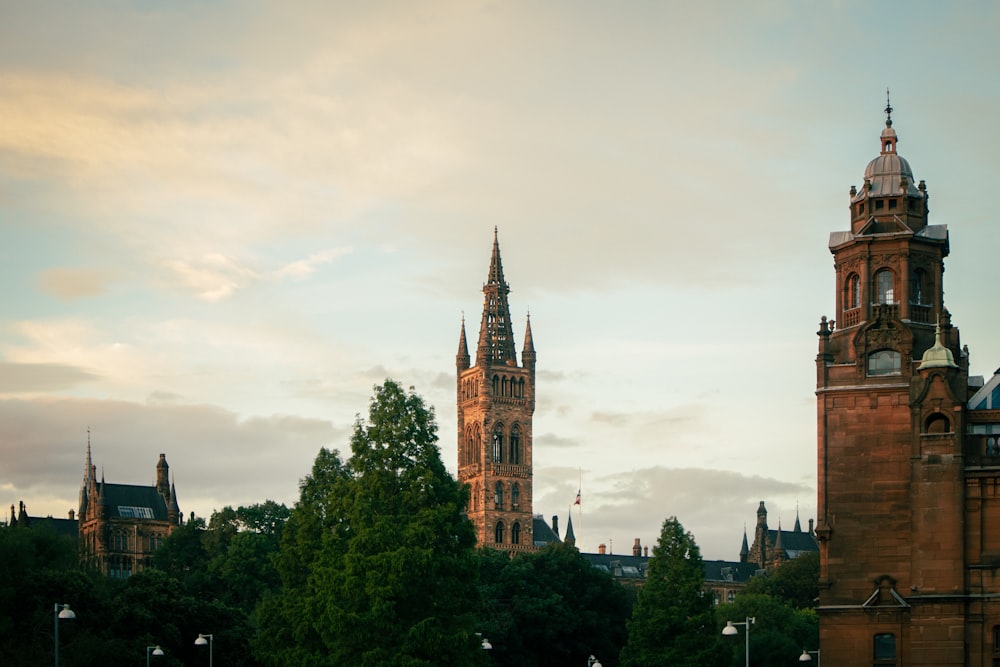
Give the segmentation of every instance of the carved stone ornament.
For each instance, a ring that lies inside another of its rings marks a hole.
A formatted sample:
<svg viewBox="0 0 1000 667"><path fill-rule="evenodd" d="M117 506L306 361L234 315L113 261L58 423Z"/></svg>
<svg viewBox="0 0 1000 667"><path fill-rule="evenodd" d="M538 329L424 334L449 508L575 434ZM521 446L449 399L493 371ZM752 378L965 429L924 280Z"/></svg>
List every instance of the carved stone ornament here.
<svg viewBox="0 0 1000 667"><path fill-rule="evenodd" d="M866 337L867 348L872 350L892 348L898 349L901 342L900 332L890 320L883 319L878 327L867 330L865 335Z"/></svg>

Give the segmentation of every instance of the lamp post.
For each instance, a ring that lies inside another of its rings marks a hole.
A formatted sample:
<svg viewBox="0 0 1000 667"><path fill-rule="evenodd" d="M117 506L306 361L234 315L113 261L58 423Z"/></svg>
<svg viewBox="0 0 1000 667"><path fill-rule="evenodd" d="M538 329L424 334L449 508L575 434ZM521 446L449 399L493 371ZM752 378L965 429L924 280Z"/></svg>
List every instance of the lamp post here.
<svg viewBox="0 0 1000 667"><path fill-rule="evenodd" d="M588 656L588 667L602 667L602 666L598 659L593 655Z"/></svg>
<svg viewBox="0 0 1000 667"><path fill-rule="evenodd" d="M727 636L734 636L739 634L738 629L734 626L743 626L746 628L745 637L745 663L746 667L749 667L750 663L749 658L749 640L750 626L755 623L755 617L746 617L744 622L737 622L727 621L727 625L722 631L722 635Z"/></svg>
<svg viewBox="0 0 1000 667"><path fill-rule="evenodd" d="M210 658L209 667L212 667L213 661L213 645L214 639L213 634L204 634L200 633L194 643L197 646L203 646L208 644L210 653Z"/></svg>
<svg viewBox="0 0 1000 667"><path fill-rule="evenodd" d="M59 666L59 619L70 620L77 618L75 614L70 608L70 604L64 604L54 603L54 641L55 649L54 653L55 659L55 667Z"/></svg>
<svg viewBox="0 0 1000 667"><path fill-rule="evenodd" d="M147 646L146 649L147 667L150 667L150 656L164 656L164 651L157 645L155 646Z"/></svg>
<svg viewBox="0 0 1000 667"><path fill-rule="evenodd" d="M484 650L488 650L486 651L492 650L493 646L492 645L487 638L483 637L481 643L481 648Z"/></svg>
<svg viewBox="0 0 1000 667"><path fill-rule="evenodd" d="M816 654L817 667L820 667L821 663L820 658L820 650L810 651L803 649L803 653L799 656L799 662L811 662L812 658L810 654Z"/></svg>

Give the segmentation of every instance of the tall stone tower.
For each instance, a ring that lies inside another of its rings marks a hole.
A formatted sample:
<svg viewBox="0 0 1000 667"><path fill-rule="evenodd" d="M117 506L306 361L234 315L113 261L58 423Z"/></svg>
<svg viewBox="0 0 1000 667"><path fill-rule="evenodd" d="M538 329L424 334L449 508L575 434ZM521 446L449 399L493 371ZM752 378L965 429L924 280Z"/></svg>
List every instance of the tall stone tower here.
<svg viewBox="0 0 1000 667"><path fill-rule="evenodd" d="M816 361L818 418L818 538L820 542L820 642L824 665L966 665L967 644L984 645L982 620L977 627L967 614L965 481L963 443L969 387L968 362L943 301L943 261L950 251L947 226L928 224L928 195L924 182L915 183L909 163L897 153L897 137L887 103L885 127L880 134L880 154L867 165L862 188L850 188L850 229L829 236L835 271L835 320L821 319Z"/></svg>
<svg viewBox="0 0 1000 667"><path fill-rule="evenodd" d="M508 298L509 287L504 277L496 229L487 281L483 287L484 303L474 366L470 362L464 319L462 325L457 358L457 395L458 479L469 485L471 494L467 511L476 528L480 544L511 551L533 550L532 475L532 420L535 404L535 356L529 319L526 328L521 367L517 362Z"/></svg>

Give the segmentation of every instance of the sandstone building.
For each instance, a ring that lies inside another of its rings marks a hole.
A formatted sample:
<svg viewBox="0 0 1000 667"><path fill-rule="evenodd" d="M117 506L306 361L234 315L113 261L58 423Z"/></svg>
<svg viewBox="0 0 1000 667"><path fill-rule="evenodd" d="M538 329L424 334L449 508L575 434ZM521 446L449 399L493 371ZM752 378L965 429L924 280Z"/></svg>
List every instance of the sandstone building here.
<svg viewBox="0 0 1000 667"><path fill-rule="evenodd" d="M551 532L544 520L534 516L532 510L532 421L535 405L535 355L529 318L527 322L520 366L517 361L508 297L510 289L504 277L496 229L487 281L483 286L484 302L476 350L475 365L471 363L463 319L457 356L457 394L458 480L470 486L471 494L467 512L476 529L479 543L513 552L534 550L536 539L547 541Z"/></svg>
<svg viewBox="0 0 1000 667"><path fill-rule="evenodd" d="M979 666L1000 664L1000 398L1000 375L987 382L969 375L969 357L944 302L944 259L950 252L947 226L930 224L927 189L923 181L915 182L909 163L898 154L890 106L880 138L880 154L866 166L863 187L850 189L850 229L829 236L836 278L835 319L821 321L816 361L818 420L818 538L820 545L820 642L824 666L873 665Z"/></svg>

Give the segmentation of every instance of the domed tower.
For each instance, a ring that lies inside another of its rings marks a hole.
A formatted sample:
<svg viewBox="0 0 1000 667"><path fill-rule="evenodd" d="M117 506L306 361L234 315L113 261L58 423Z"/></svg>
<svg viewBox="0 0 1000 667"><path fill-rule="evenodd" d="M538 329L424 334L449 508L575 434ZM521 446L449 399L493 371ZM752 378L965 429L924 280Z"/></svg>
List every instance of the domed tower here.
<svg viewBox="0 0 1000 667"><path fill-rule="evenodd" d="M483 286L484 302L474 366L469 355L464 320L462 324L457 359L457 397L458 479L471 487L467 513L475 526L480 544L510 551L533 550L532 477L532 420L535 404L535 353L529 319L526 328L521 366L517 362L508 299L509 287L504 277L496 229L487 282Z"/></svg>
<svg viewBox="0 0 1000 667"><path fill-rule="evenodd" d="M964 623L965 576L963 434L969 368L943 300L943 261L950 251L947 227L929 224L928 192L923 181L915 182L909 163L897 153L898 138L887 103L885 127L879 136L880 154L866 166L862 188L850 188L850 229L829 236L835 271L835 318L821 320L816 361L818 420L818 539L820 543L820 629L824 664L964 665L964 637L953 630Z"/></svg>

